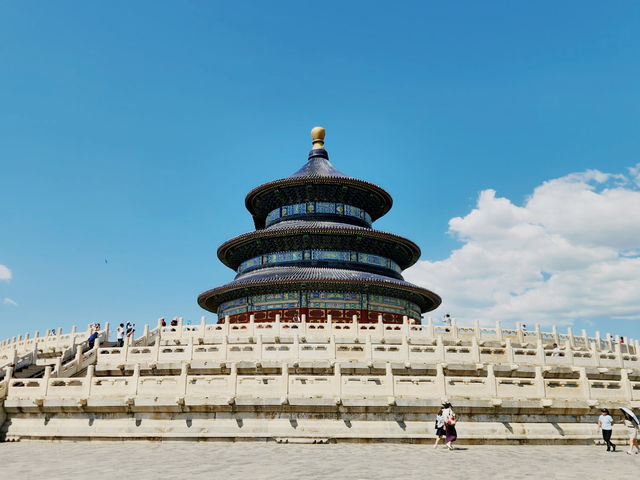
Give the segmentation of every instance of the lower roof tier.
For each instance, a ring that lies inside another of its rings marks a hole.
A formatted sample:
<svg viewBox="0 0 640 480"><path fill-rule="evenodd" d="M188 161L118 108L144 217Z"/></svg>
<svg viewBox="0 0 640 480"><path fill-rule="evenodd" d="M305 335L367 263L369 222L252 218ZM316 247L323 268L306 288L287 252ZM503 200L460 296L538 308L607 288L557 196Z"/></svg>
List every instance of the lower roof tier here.
<svg viewBox="0 0 640 480"><path fill-rule="evenodd" d="M224 302L250 295L264 294L298 290L309 291L335 291L369 293L377 294L405 299L416 304L423 313L437 308L441 302L440 296L428 290L404 281L373 273L343 269L331 268L297 267L274 267L250 272L223 286L202 293L198 298L199 305L206 310L217 313L220 305Z"/></svg>

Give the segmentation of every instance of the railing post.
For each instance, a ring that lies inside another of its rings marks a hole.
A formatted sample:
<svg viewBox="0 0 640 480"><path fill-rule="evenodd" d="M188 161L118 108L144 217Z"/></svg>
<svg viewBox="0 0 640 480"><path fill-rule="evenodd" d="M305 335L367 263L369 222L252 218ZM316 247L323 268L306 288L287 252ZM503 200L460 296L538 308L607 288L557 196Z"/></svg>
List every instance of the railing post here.
<svg viewBox="0 0 640 480"><path fill-rule="evenodd" d="M178 323L177 332L179 333L179 337L181 340L184 334L183 325L183 317L179 317L178 319Z"/></svg>
<svg viewBox="0 0 640 480"><path fill-rule="evenodd" d="M373 356L372 339L370 334L367 334L365 338L365 357L369 366L373 365Z"/></svg>
<svg viewBox="0 0 640 480"><path fill-rule="evenodd" d="M459 338L459 333L457 324L457 320L454 318L452 318L451 325L451 329L453 338L456 340L460 339Z"/></svg>
<svg viewBox="0 0 640 480"><path fill-rule="evenodd" d="M90 396L93 377L94 377L95 367L94 365L89 365L87 371L87 373L85 379L85 397L87 398Z"/></svg>
<svg viewBox="0 0 640 480"><path fill-rule="evenodd" d="M436 339L436 353L438 358L441 363L445 362L446 359L445 354L445 349L443 340L442 336L437 336Z"/></svg>
<svg viewBox="0 0 640 480"><path fill-rule="evenodd" d="M600 331L596 331L596 336L597 350L600 351L601 349L601 340L602 342Z"/></svg>
<svg viewBox="0 0 640 480"><path fill-rule="evenodd" d="M262 335L260 332L257 336L256 346L255 359L256 362L259 363L262 361L263 347L263 342Z"/></svg>
<svg viewBox="0 0 640 480"><path fill-rule="evenodd" d="M546 355L545 353L542 339L539 337L537 340L536 352L537 358L537 363L540 365L545 365L546 363Z"/></svg>
<svg viewBox="0 0 640 480"><path fill-rule="evenodd" d="M203 314L203 316L201 316L201 320L199 332L199 338L204 338L206 331L206 318Z"/></svg>
<svg viewBox="0 0 640 480"><path fill-rule="evenodd" d="M497 397L497 383L495 375L494 370L493 364L489 363L487 365L487 386L489 390L490 397Z"/></svg>
<svg viewBox="0 0 640 480"><path fill-rule="evenodd" d="M473 357L473 361L476 363L480 363L480 350L477 337L473 336L471 340L471 352Z"/></svg>
<svg viewBox="0 0 640 480"><path fill-rule="evenodd" d="M574 339L572 327L568 327L567 329L567 333L569 345L571 349L574 349L575 347L575 341Z"/></svg>
<svg viewBox="0 0 640 480"><path fill-rule="evenodd" d="M447 399L446 394L446 381L442 364L437 364L436 367L437 370L436 375L436 384L438 393L443 401Z"/></svg>
<svg viewBox="0 0 640 480"><path fill-rule="evenodd" d="M295 354L295 364L299 363L300 357L299 353L300 349L299 346L300 332L295 333L295 334L293 338L293 347Z"/></svg>
<svg viewBox="0 0 640 480"><path fill-rule="evenodd" d="M149 325L147 324L145 324L143 331L143 339L144 337L143 344L144 346L148 346L149 344Z"/></svg>
<svg viewBox="0 0 640 480"><path fill-rule="evenodd" d="M181 365L180 382L180 390L179 394L182 396L186 395L187 384L188 376L188 369L190 365L190 363L189 362L185 362ZM191 342L194 340L190 337ZM192 342L191 345L193 345Z"/></svg>
<svg viewBox="0 0 640 480"><path fill-rule="evenodd" d="M235 399L237 395L237 365L235 362L231 364L231 368L230 372L229 381L232 391L231 389L232 398Z"/></svg>
<svg viewBox="0 0 640 480"><path fill-rule="evenodd" d="M555 343L559 345L560 345L560 343L556 325L553 325L552 328L552 334L554 342Z"/></svg>
<svg viewBox="0 0 640 480"><path fill-rule="evenodd" d="M77 349L76 350L75 365L76 363L76 371L80 371L82 367L83 360L83 356L82 352L83 348L82 349L82 344L79 344Z"/></svg>
<svg viewBox="0 0 640 480"><path fill-rule="evenodd" d="M582 329L582 336L584 344L587 349L589 349L589 340L588 335L586 329Z"/></svg>
<svg viewBox="0 0 640 480"><path fill-rule="evenodd" d="M537 323L536 325L535 323L536 340L540 341L542 338L541 332L541 328L539 323Z"/></svg>
<svg viewBox="0 0 640 480"><path fill-rule="evenodd" d="M517 322L516 325L516 333L518 341L520 344L524 343L524 333L522 330L522 324L519 322Z"/></svg>
<svg viewBox="0 0 640 480"><path fill-rule="evenodd" d="M435 335L433 319L432 317L428 317L427 326L427 335L431 338L435 337Z"/></svg>
<svg viewBox="0 0 640 480"><path fill-rule="evenodd" d="M476 339L476 344L481 337L481 329L479 320L475 319L477 320L474 320L474 336Z"/></svg>
<svg viewBox="0 0 640 480"><path fill-rule="evenodd" d="M546 391L544 378L542 372L542 367L540 366L536 366L535 369L535 382L537 386L538 392L538 396L543 399L546 398Z"/></svg>
<svg viewBox="0 0 640 480"><path fill-rule="evenodd" d="M593 366L598 367L600 366L600 352L596 345L597 344L592 343L590 346L592 357Z"/></svg>
<svg viewBox="0 0 640 480"><path fill-rule="evenodd" d="M45 369L43 377L43 383L44 381L43 390L43 396L46 396L48 392L49 382L49 381L51 377L51 366L46 366Z"/></svg>
<svg viewBox="0 0 640 480"><path fill-rule="evenodd" d="M229 334L230 327L229 322L230 322L230 318L227 314L225 317L224 328L224 335L228 336Z"/></svg>
<svg viewBox="0 0 640 480"><path fill-rule="evenodd" d="M503 339L503 332L502 330L500 321L498 320L495 325L496 334L496 338L498 341L502 341Z"/></svg>
<svg viewBox="0 0 640 480"><path fill-rule="evenodd" d="M620 368L624 368L624 359L621 351L621 347L620 343L616 343L614 348L616 359L617 362Z"/></svg>
<svg viewBox="0 0 640 480"><path fill-rule="evenodd" d="M275 321L274 330L275 330L274 334L278 336L280 335L281 327L281 318L280 314L276 314Z"/></svg>
<svg viewBox="0 0 640 480"><path fill-rule="evenodd" d="M388 397L387 402L392 405L395 401L395 395L394 380L392 367L391 362L387 362L385 368L385 381L387 384L387 393L386 391Z"/></svg>
<svg viewBox="0 0 640 480"><path fill-rule="evenodd" d="M586 373L586 368L584 367L580 367L579 370L579 378L582 385L583 393L584 396L587 401L591 399L591 392L590 383L588 377Z"/></svg>
<svg viewBox="0 0 640 480"><path fill-rule="evenodd" d="M53 372L55 373L54 377L60 377L62 374L62 358L57 356L55 366Z"/></svg>
<svg viewBox="0 0 640 480"><path fill-rule="evenodd" d="M632 400L633 391L632 386L629 379L629 370L623 368L621 371L621 382L622 388L625 393L625 398L628 402Z"/></svg>
<svg viewBox="0 0 640 480"><path fill-rule="evenodd" d="M281 404L285 404L288 403L289 383L289 371L287 362L283 362L281 368L282 381L284 389L284 394L281 400Z"/></svg>
<svg viewBox="0 0 640 480"><path fill-rule="evenodd" d="M134 398L137 394L139 386L140 376L140 365L141 364L137 363L134 365L134 369L132 379L132 395Z"/></svg>
<svg viewBox="0 0 640 480"><path fill-rule="evenodd" d="M256 336L256 329L255 320L255 316L254 314L250 314L249 317L249 332L248 332L251 337Z"/></svg>
<svg viewBox="0 0 640 480"><path fill-rule="evenodd" d="M505 342L505 349L507 361L508 363L513 364L515 363L513 348L511 343L511 339L507 338Z"/></svg>
<svg viewBox="0 0 640 480"><path fill-rule="evenodd" d="M340 365L337 361L334 365L334 376L336 383L336 398L338 402L341 402L342 394L342 380L341 367Z"/></svg>
<svg viewBox="0 0 640 480"><path fill-rule="evenodd" d="M402 357L404 361L406 369L410 367L409 354L409 348L408 337L405 333L402 338L402 342L401 349Z"/></svg>

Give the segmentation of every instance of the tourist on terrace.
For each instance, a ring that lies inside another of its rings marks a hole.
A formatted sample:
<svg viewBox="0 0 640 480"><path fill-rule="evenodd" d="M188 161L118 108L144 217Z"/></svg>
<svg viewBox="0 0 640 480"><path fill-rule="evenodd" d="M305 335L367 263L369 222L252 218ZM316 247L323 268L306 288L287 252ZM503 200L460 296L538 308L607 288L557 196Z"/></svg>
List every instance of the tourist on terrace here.
<svg viewBox="0 0 640 480"><path fill-rule="evenodd" d="M436 434L437 437L434 446L436 448L440 440L446 435L445 426L445 419L443 415L443 408L440 408L437 414L435 422Z"/></svg>
<svg viewBox="0 0 640 480"><path fill-rule="evenodd" d="M126 337L128 338L132 337L135 330L135 324L130 323L132 322L127 322L126 333Z"/></svg>
<svg viewBox="0 0 640 480"><path fill-rule="evenodd" d="M94 348L95 340L98 338L99 334L97 331L94 331L89 337L87 341L90 349L92 349Z"/></svg>
<svg viewBox="0 0 640 480"><path fill-rule="evenodd" d="M557 343L553 343L553 347L552 354L551 356L555 357L559 357L561 354L560 349Z"/></svg>
<svg viewBox="0 0 640 480"><path fill-rule="evenodd" d="M607 446L607 451L611 451L615 452L616 445L611 442L612 427L614 423L615 423L607 408L603 408L601 411L602 413L598 419L598 429L603 431L602 432L603 439Z"/></svg>
<svg viewBox="0 0 640 480"><path fill-rule="evenodd" d="M452 319L450 315L448 313L444 315L443 320L443 324L448 328L445 328L445 331L448 332L450 331L448 327L451 327L452 323Z"/></svg>
<svg viewBox="0 0 640 480"><path fill-rule="evenodd" d="M121 323L117 329L117 345L118 347L122 347L124 343L124 335L125 331L123 322Z"/></svg>
<svg viewBox="0 0 640 480"><path fill-rule="evenodd" d="M444 418L445 430L445 438L447 447L450 451L454 449L452 443L457 440L457 432L455 427L456 421L456 417L451 405L448 401L443 406L442 414Z"/></svg>

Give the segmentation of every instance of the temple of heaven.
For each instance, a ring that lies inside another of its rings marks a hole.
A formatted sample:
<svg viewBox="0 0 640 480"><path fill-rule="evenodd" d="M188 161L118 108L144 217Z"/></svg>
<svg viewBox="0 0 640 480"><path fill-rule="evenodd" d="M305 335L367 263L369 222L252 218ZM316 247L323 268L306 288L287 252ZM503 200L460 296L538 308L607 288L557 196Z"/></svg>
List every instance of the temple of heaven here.
<svg viewBox="0 0 640 480"><path fill-rule="evenodd" d="M266 183L250 191L245 200L246 207L252 215L256 230L233 238L220 246L217 253L220 261L236 272L236 277L229 283L202 293L197 300L201 307L218 315L219 322L241 323L248 322L252 314L255 322L306 320L310 322L318 321L347 322L356 318L360 322L377 322L381 316L383 323L401 323L404 316L419 322L422 313L436 309L441 302L440 297L433 292L404 281L402 271L414 264L420 257L420 248L407 238L372 229L373 222L387 213L392 205L392 197L379 186L343 174L332 165L324 146L325 129L317 126L311 130L313 146L303 167L288 177Z"/></svg>

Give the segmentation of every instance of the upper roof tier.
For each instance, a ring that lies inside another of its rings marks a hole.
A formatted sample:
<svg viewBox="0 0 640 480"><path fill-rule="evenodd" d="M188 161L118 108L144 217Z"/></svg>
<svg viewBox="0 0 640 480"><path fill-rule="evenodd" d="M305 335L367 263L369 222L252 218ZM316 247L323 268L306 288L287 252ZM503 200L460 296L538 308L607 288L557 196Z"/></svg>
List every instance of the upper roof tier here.
<svg viewBox="0 0 640 480"><path fill-rule="evenodd" d="M366 218L373 222L388 212L392 205L392 199L388 192L378 186L368 182L347 176L334 167L329 160L328 154L324 147L325 130L321 127L316 127L312 130L313 148L309 154L307 164L288 177L263 184L248 193L245 200L246 207L252 215L256 229L265 228L269 214L282 207L297 205L308 202L340 202L345 205L363 210L366 214ZM351 223L362 224L354 219Z"/></svg>

